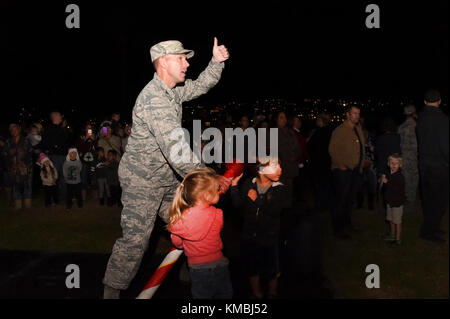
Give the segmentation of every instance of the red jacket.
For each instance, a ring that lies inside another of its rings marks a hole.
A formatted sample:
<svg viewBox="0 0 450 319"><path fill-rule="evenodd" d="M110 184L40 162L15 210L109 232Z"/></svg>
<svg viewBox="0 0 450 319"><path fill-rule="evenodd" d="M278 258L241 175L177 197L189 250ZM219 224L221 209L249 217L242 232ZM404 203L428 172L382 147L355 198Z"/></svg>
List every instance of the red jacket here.
<svg viewBox="0 0 450 319"><path fill-rule="evenodd" d="M202 205L187 209L179 220L169 228L173 244L178 248L183 250L188 259L188 264L197 264L211 262L219 259L223 257L222 250L223 246L220 234L223 226L223 211L209 205Z"/></svg>

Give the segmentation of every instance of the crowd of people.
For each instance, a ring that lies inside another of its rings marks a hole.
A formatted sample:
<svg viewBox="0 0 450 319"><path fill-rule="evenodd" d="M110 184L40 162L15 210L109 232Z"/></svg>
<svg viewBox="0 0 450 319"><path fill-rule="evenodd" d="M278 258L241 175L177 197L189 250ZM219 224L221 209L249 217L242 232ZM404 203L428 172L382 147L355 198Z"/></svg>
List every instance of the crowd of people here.
<svg viewBox="0 0 450 319"><path fill-rule="evenodd" d="M265 169L274 163L257 162L253 164L245 162L245 173L233 179L229 192L230 206L242 211L246 264L249 268L249 280L253 298L262 298L260 275L270 275L268 296L276 296L279 269L277 241L280 236L280 220L283 210L293 207L296 201L306 201L306 189L310 184L313 189L316 211L330 211L334 234L338 239L351 240L354 233L361 231L353 225L352 211L363 207L366 201L368 210L374 210L378 199L382 200L386 218L385 240L396 245L402 245L401 228L403 215L417 211L421 199L423 211L423 222L419 237L434 242L443 242L440 222L448 206L448 117L439 109L441 98L438 91L430 90L425 95L425 104L419 114L414 105L404 107L404 120L399 126L389 116L380 122L380 134L368 130L365 124L370 114L361 115L359 105L351 105L345 112L346 120L337 127L331 127L329 114L321 112L315 121L315 128L307 133L303 131L301 118L281 112L256 116L250 121L250 115L242 115L238 125L244 131L250 127L268 129L272 127L278 128L278 161L270 172ZM87 122L79 137L71 136L63 116L59 111L50 112L51 124L43 128L38 122L25 130L16 122L9 125L10 137L0 141L2 159L1 174L2 185L16 209L32 207L31 198L35 187L43 190L45 207L61 204L70 210L75 202L81 209L88 198L95 199L99 205L121 205L121 188L118 175L119 163L126 149L127 140L132 128L121 123L119 113L115 113L97 128ZM218 186L211 181L214 171L199 170L187 175L177 191L192 192L193 202L198 187L212 196L205 207L217 203L216 193ZM177 226L178 220L172 206L169 228L176 245L179 236L198 238L199 233L194 233L187 225ZM230 287L226 285L229 275L225 272L216 276L223 296L231 296ZM192 290L199 297L211 297L198 287ZM201 269L196 269L194 261L190 276L200 276ZM207 180L205 185L197 185L193 175ZM225 268L228 262L215 256L214 260ZM223 166L212 163L215 172L223 172ZM189 247L184 246L188 259L197 260L190 254ZM222 243L212 242L216 250L221 250ZM231 127L232 119L222 125ZM203 214L214 214L209 211L199 210ZM40 179L38 184L33 182L33 177ZM200 212L193 211L189 214L194 216ZM222 229L218 223L214 229Z"/></svg>
<svg viewBox="0 0 450 319"><path fill-rule="evenodd" d="M98 132L94 132L94 126L88 121L79 136L73 135L61 111L51 111L50 116L50 124L44 128L40 123L35 123L28 127L15 123L9 125L10 137L0 139L1 165L0 184L13 204L16 210L32 207L32 194L42 189L45 197L44 202L45 207L63 204L70 212L74 198L78 207L82 208L88 197L92 198L97 197L99 205L116 205L121 206L118 173L118 169L120 158L124 151L131 128L120 123L120 113L113 113L109 119L102 122Z"/></svg>
<svg viewBox="0 0 450 319"><path fill-rule="evenodd" d="M233 178L227 199L232 204L219 203L218 174L224 173L215 165L210 165L215 170L200 168L189 173L178 188L170 214L169 229L174 245L185 251L190 269L193 298L231 298L232 292L227 258L222 255L223 244L220 238L222 211L226 214L232 209L234 215L242 216L241 250L251 291L250 299L277 298L280 269L280 251L285 243L282 223L289 211L296 210L300 207L296 202L305 200L305 179L309 179L315 190L315 212L330 210L335 238L339 240L351 240L355 234L365 230L356 228L351 214L354 209L361 209L367 195L367 209L374 210L377 197L382 203L387 229L380 229L383 240L394 246L402 246L402 223L404 212L407 217L419 211L418 182L422 183L421 194L423 213L423 224L418 234L422 239L435 243L446 242L440 237L444 232L440 227L442 217L448 208L448 117L439 109L441 98L438 91L430 90L425 95L425 104L419 114L414 105L407 105L404 109L404 121L398 126L390 116L381 121L379 134L366 130L359 106L351 105L346 111L346 121L334 128L330 127L329 114L321 113L316 120L316 128L303 136L301 118L287 116L285 112L274 114L271 121L260 115L254 123L255 128L278 127L278 157L264 160L257 158L255 165L244 159L244 172ZM241 116L239 123L243 132L250 127L249 116ZM202 269L203 265L214 268L213 273ZM267 280L267 285L263 285L263 278Z"/></svg>

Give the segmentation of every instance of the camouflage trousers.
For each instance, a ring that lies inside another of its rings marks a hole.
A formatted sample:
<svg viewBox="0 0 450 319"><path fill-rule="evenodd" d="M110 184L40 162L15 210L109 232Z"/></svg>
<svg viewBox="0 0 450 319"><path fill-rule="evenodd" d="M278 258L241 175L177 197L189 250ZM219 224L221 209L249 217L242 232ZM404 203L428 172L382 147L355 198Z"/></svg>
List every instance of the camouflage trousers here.
<svg viewBox="0 0 450 319"><path fill-rule="evenodd" d="M404 176L405 180L405 196L408 204L414 204L416 199L417 192L419 183L419 174L418 169L408 169L407 167L403 167L402 172Z"/></svg>
<svg viewBox="0 0 450 319"><path fill-rule="evenodd" d="M157 215L158 215L167 223L169 220L169 211L177 185L156 188L157 181L153 181L154 187L139 187L135 185L122 184L122 200L123 208L121 216L122 237L115 242L107 267L103 282L104 284L116 289L126 290L133 279L139 268L143 256L148 247L149 239L152 232Z"/></svg>

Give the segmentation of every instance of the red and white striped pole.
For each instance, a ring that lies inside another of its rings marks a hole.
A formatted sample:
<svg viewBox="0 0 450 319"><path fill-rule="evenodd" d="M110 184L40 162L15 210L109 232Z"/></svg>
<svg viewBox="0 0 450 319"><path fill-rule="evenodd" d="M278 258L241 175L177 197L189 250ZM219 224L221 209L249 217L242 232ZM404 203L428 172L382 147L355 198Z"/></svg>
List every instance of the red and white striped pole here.
<svg viewBox="0 0 450 319"><path fill-rule="evenodd" d="M181 255L184 251L174 248L173 247L164 259L158 268L152 276L144 288L142 292L138 295L137 299L151 299L154 294L161 284L164 279L167 275L170 270Z"/></svg>

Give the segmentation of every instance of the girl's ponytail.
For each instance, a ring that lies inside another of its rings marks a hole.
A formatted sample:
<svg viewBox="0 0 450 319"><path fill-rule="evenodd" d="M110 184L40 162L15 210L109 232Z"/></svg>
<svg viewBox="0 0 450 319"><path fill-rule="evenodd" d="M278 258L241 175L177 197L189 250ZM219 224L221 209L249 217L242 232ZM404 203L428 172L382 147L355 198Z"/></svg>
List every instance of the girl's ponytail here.
<svg viewBox="0 0 450 319"><path fill-rule="evenodd" d="M203 195L208 192L212 195L217 194L219 186L218 175L210 168L199 168L187 174L182 182L176 190L170 211L169 212L169 222L166 228L169 228L182 217L182 213L187 209L194 206Z"/></svg>
<svg viewBox="0 0 450 319"><path fill-rule="evenodd" d="M168 228L181 218L182 214L182 212L186 209L190 207L190 206L186 201L184 197L184 185L180 184L177 189L175 193L171 208L169 212L169 222L167 226Z"/></svg>

